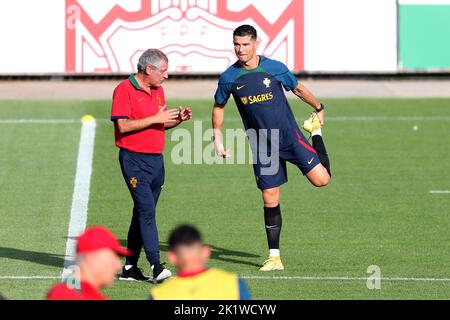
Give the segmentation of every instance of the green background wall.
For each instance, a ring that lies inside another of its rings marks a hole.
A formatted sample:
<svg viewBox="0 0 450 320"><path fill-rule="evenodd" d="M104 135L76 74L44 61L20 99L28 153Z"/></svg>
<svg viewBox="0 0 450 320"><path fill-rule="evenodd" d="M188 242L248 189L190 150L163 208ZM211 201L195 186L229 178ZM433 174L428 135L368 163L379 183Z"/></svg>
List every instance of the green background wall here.
<svg viewBox="0 0 450 320"><path fill-rule="evenodd" d="M399 48L400 68L409 69L421 69L450 68L450 5L400 5L399 12Z"/></svg>

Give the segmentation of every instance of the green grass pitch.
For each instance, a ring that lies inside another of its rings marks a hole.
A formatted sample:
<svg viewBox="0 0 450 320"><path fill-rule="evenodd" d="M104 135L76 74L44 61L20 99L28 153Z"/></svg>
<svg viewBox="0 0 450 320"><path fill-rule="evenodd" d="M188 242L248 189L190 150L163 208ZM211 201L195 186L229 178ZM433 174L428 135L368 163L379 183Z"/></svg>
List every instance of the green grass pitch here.
<svg viewBox="0 0 450 320"><path fill-rule="evenodd" d="M166 241L169 231L179 223L188 222L199 226L206 241L214 250L209 266L219 267L246 276L251 293L257 299L450 299L450 281L420 281L416 278L449 279L450 272L450 194L430 194L429 190L450 190L450 99L325 99L329 119L323 131L332 164L333 178L329 186L319 189L312 187L294 166L288 166L289 182L282 187L281 200L283 219L281 249L285 272L262 274L256 270L266 258L267 252L260 195L255 185L251 165L174 165L170 160L172 130L167 132L165 157L166 181L157 210L162 256L165 261ZM124 243L130 219L132 202L121 176L113 139L112 125L108 120L111 101L0 101L0 288L0 292L11 299L42 299L54 279L11 279L5 277L58 276L62 270L73 188L81 123L22 124L1 122L6 119L79 119L85 114L92 114L98 119L87 225L102 224L112 229ZM152 284L119 282L104 291L111 299L146 299ZM195 119L203 121L203 128L210 128L211 101L205 100L169 101L170 106L191 105ZM371 265L378 265L384 278L413 278L417 280L381 280L381 290L369 290L366 286L367 268ZM227 106L225 128L242 128L236 108L232 103ZM298 100L290 102L299 122L306 118L310 108ZM259 279L258 276L286 276L282 279ZM145 258L139 264L149 273ZM192 122L180 126L193 131ZM329 277L346 277L350 279L333 279Z"/></svg>

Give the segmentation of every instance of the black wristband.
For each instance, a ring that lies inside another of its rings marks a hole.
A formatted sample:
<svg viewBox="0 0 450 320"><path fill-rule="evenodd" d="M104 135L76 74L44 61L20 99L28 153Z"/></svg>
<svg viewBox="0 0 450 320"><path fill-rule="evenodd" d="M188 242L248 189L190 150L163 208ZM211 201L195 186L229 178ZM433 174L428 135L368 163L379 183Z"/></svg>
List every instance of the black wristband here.
<svg viewBox="0 0 450 320"><path fill-rule="evenodd" d="M325 105L321 103L320 104L320 108L316 109L316 112L320 112L325 109Z"/></svg>

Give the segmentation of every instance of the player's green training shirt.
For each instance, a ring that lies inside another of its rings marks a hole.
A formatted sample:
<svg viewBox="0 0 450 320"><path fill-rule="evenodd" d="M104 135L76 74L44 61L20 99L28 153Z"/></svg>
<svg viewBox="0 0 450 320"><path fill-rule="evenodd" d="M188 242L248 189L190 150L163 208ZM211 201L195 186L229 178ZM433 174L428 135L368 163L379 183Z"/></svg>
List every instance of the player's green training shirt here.
<svg viewBox="0 0 450 320"><path fill-rule="evenodd" d="M290 91L294 89L297 85L297 80L284 64L278 61L267 58L263 56L259 56L259 64L257 68L249 70L244 69L238 61L228 68L225 72L221 74L215 96L215 102L220 105L225 105L232 94L242 119L245 129L264 130L268 130L267 135L269 142L271 138L270 129L279 129L279 145L280 149L287 148L298 141L297 133L298 127L293 113L289 105L283 89Z"/></svg>

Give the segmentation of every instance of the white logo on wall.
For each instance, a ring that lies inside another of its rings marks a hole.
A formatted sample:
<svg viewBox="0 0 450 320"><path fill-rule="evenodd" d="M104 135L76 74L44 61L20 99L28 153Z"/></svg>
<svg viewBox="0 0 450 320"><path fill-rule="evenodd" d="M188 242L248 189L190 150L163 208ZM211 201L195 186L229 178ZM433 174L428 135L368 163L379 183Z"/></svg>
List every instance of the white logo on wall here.
<svg viewBox="0 0 450 320"><path fill-rule="evenodd" d="M138 58L145 49L152 47L161 49L168 55L170 71L221 72L236 61L232 41L232 31L241 24L250 24L256 27L260 43L258 53L283 62L291 69L303 70L303 36L298 36L300 30L302 35L303 21L299 18L303 5L303 0L257 1L244 0L236 1L196 0L106 0L100 1L78 0L66 0L66 7L66 30L66 72L131 72L135 70Z"/></svg>

